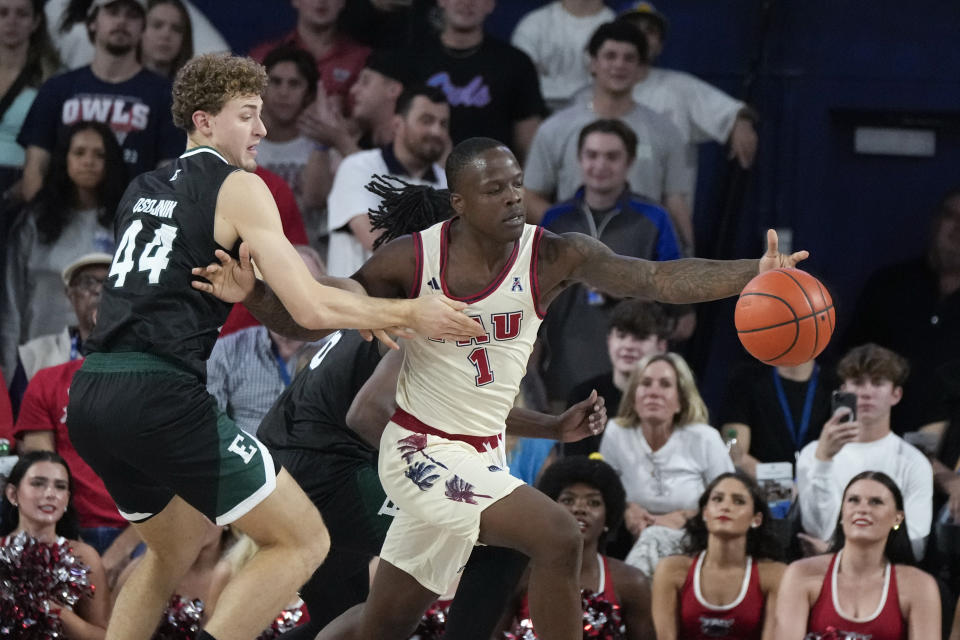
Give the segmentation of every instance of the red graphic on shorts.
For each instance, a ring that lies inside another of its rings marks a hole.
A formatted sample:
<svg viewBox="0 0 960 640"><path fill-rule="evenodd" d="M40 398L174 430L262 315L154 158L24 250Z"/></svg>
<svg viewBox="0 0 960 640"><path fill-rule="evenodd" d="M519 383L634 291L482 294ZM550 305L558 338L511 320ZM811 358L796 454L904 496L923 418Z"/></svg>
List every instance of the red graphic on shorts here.
<svg viewBox="0 0 960 640"><path fill-rule="evenodd" d="M477 505L475 498L490 498L493 496L473 493L474 486L454 474L453 478L446 482L446 487L445 496L453 501L462 502Z"/></svg>
<svg viewBox="0 0 960 640"><path fill-rule="evenodd" d="M398 448L404 461L409 464L413 456L418 452L426 448L427 444L427 435L416 433L398 441Z"/></svg>

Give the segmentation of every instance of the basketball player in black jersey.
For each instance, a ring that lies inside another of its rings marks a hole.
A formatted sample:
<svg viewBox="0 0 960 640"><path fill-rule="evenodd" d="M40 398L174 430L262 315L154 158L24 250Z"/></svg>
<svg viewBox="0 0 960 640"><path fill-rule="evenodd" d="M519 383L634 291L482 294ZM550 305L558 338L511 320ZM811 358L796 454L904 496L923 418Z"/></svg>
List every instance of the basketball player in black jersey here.
<svg viewBox="0 0 960 640"><path fill-rule="evenodd" d="M653 262L619 256L594 238L573 232L559 236L544 231L539 242L537 268L540 308L545 308L568 286L577 281L616 297L644 297L668 303L694 303L736 295L758 272L780 267L792 267L808 256L806 251L780 255L775 231L769 230L765 255L759 260L718 261L692 258L661 262ZM471 138L457 145L446 160L446 171L450 192L444 206L453 208L456 216L449 228L445 285L454 296L465 298L486 290L504 268L523 232L523 173L514 155L500 142L486 138ZM525 484L481 510L479 542L516 549L531 558L529 599L533 619L541 636L553 640L577 640L582 637L579 579L581 536L575 521L564 508ZM424 611L437 595L407 572L381 558L361 620L355 625L341 625L342 618L329 625L317 638L390 639L407 638ZM416 238L406 235L383 246L353 277L373 293L401 298L409 293L418 274ZM228 273L210 287L229 297L244 295L245 303L263 313L283 312L254 280L250 269L241 263L234 263ZM420 197L424 205L433 206L436 200Z"/></svg>
<svg viewBox="0 0 960 640"><path fill-rule="evenodd" d="M265 447L216 410L216 402L205 390L205 361L231 306L191 288L191 267L206 262L217 247L230 248L243 238L273 293L299 325L311 329L350 327L371 330L390 344L385 327L408 327L423 335L471 336L481 332L474 322L458 311L463 305L440 299L429 305L369 298L354 284L348 292L316 283L283 234L276 206L264 183L254 174L256 146L265 133L260 113L266 78L263 68L249 59L210 55L193 59L179 73L173 87L173 121L188 133L187 151L171 165L136 177L125 192L116 215L117 250L104 286L97 327L84 346L89 354L71 387L68 427L76 449L103 480L119 508L147 544L147 554L119 594L106 634L108 640L145 640L151 636L170 593L195 558L209 520L234 524L258 543L260 550L227 586L201 638L240 639L258 634L323 560L330 542L319 513L287 473L277 468Z"/></svg>

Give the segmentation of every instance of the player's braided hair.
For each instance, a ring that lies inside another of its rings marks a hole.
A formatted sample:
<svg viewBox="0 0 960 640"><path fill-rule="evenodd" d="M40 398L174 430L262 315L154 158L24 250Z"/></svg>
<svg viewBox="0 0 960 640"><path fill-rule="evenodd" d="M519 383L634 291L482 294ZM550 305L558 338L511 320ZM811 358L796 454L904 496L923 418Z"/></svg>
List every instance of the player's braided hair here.
<svg viewBox="0 0 960 640"><path fill-rule="evenodd" d="M383 229L383 233L373 244L374 251L383 244L403 235L423 230L438 222L448 219L454 213L450 203L450 192L446 189L436 189L427 185L414 185L394 176L386 175L374 175L370 183L366 184L366 189L381 199L380 207L368 211L373 230Z"/></svg>

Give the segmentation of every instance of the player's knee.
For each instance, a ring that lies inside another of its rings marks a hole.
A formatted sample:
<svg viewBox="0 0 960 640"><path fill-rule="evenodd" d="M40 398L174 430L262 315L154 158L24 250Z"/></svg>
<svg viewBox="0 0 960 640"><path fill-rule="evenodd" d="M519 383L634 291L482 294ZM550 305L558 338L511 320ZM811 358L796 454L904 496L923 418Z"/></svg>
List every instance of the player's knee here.
<svg viewBox="0 0 960 640"><path fill-rule="evenodd" d="M360 637L379 638L408 638L414 634L421 619L421 613L412 611L389 611L378 620L367 620L370 624L362 631L366 632Z"/></svg>
<svg viewBox="0 0 960 640"><path fill-rule="evenodd" d="M582 545L582 536L578 523L569 512L562 508L551 511L544 525L540 555L555 558L579 558Z"/></svg>
<svg viewBox="0 0 960 640"><path fill-rule="evenodd" d="M298 570L302 570L305 575L303 580L305 583L325 559L330 549L331 542L329 533L318 513L313 517L306 518L304 524L296 529L296 535L291 542L298 556L299 564Z"/></svg>
<svg viewBox="0 0 960 640"><path fill-rule="evenodd" d="M325 526L321 523L321 527L315 531L313 536L306 544L304 550L304 569L306 573L307 580L313 573L323 562L330 550L331 543L329 534Z"/></svg>

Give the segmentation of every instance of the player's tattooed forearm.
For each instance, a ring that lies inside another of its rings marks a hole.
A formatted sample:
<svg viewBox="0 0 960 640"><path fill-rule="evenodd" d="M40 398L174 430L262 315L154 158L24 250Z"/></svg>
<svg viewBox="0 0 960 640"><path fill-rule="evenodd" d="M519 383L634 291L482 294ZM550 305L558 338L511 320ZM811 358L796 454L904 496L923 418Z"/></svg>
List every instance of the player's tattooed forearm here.
<svg viewBox="0 0 960 640"><path fill-rule="evenodd" d="M656 298L664 302L677 303L688 303L719 299L739 294L743 288L758 272L758 261L754 259L723 261L690 258L671 261L648 263L654 265L654 273L650 278L657 292Z"/></svg>
<svg viewBox="0 0 960 640"><path fill-rule="evenodd" d="M577 280L616 297L644 297L664 302L677 304L708 301L736 295L758 272L758 260L719 261L694 258L658 262L625 257L615 254L607 247L591 237L580 234L567 234L562 239L571 250L568 254L576 254L579 265L576 269ZM558 243L544 243L544 254L557 256L555 260L563 260L564 254Z"/></svg>
<svg viewBox="0 0 960 640"><path fill-rule="evenodd" d="M260 281L258 281L252 294L243 303L259 322L276 333L288 338L307 341L315 341L329 334L329 330L316 331L307 329L296 323L282 303L272 290Z"/></svg>

